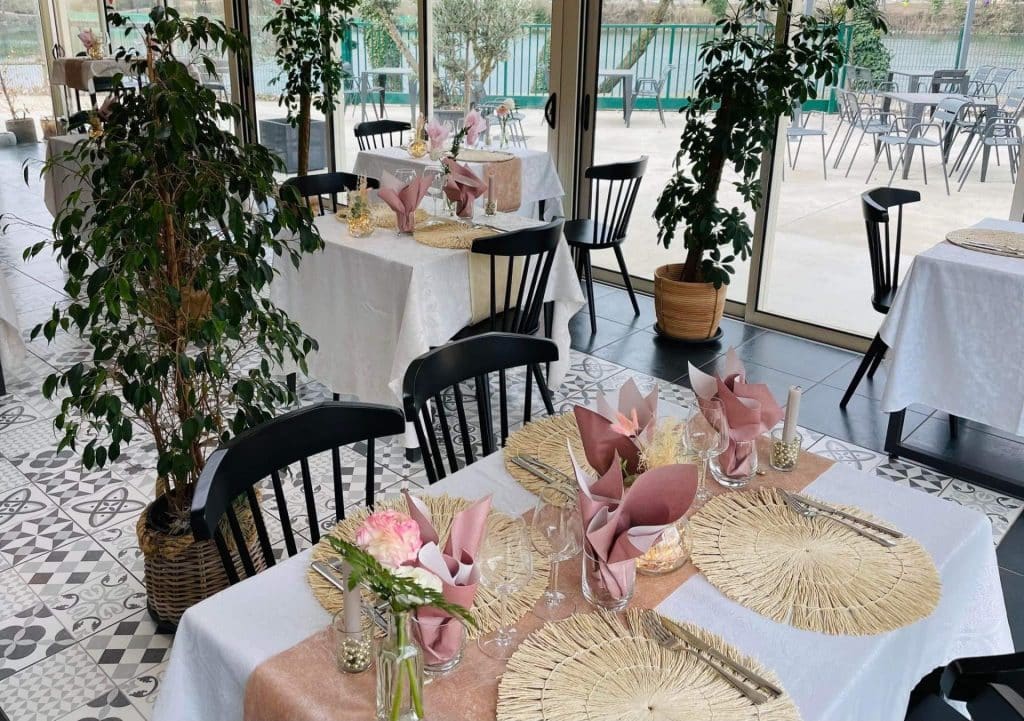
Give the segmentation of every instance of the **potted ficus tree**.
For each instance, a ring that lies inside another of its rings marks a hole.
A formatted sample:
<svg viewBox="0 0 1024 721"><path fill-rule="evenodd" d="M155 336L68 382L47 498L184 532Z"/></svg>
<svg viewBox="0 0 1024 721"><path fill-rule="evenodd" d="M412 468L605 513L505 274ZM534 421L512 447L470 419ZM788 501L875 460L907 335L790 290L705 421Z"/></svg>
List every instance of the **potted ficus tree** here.
<svg viewBox="0 0 1024 721"><path fill-rule="evenodd" d="M325 147L325 124L321 121L313 121L311 113L314 108L325 115L336 108L345 77L340 53L335 46L341 43L349 27L352 13L360 0L334 0L328 3L317 0L276 0L278 7L263 29L276 37L275 59L280 69L276 81L282 85L278 104L287 110L287 119L261 122L261 135L275 134L272 148L284 158L295 157L295 165L288 170L306 176L311 166L311 147L317 147L314 164L317 169L324 167ZM292 141L297 136L296 155L290 153ZM314 123L318 132L314 141L313 135ZM273 127L275 123L281 127L279 132ZM295 136L284 128L294 129Z"/></svg>
<svg viewBox="0 0 1024 721"><path fill-rule="evenodd" d="M724 309L726 290L737 257L745 260L751 252L752 232L745 213L737 207L726 208L718 198L727 167L740 174L733 184L742 199L756 211L763 200L759 176L763 151L774 143L778 119L791 114L794 106L816 96L818 83L833 87L845 56L840 34L845 13L824 10L811 14L792 13L790 0L739 0L730 16L718 21L717 37L703 44L699 56L702 68L694 83L694 92L683 109L685 124L675 162L676 169L660 195L654 213L659 226L658 239L667 249L680 231L686 252L684 262L662 266L655 271L655 303L659 331L673 338L695 341L715 338ZM877 29L885 30L885 23L873 0L843 0L843 4ZM749 18L773 19L780 13L790 16L786 35L774 32L774 22L753 22Z"/></svg>
<svg viewBox="0 0 1024 721"><path fill-rule="evenodd" d="M145 581L151 615L165 625L173 625L190 605L226 586L227 580L214 545L193 540L188 519L194 486L211 451L221 442L275 414L291 397L273 370L286 359L305 367L304 358L316 343L268 299L267 287L274 276L272 255L297 264L302 254L323 248L311 216L292 190L272 200L279 160L262 146L244 143L219 123L239 119L239 107L218 100L175 55L175 48L201 49L246 58L244 37L205 17L184 19L173 9L154 8L145 27L147 57L132 62L148 80L139 91L122 93L108 109L101 134L86 136L68 151L47 161L44 172L58 164L76 173L84 188L71 193L53 222L53 239L27 249L27 259L51 247L67 269L66 291L73 301L31 332L52 341L59 333L76 333L92 347L92 357L46 377L43 395L60 400L61 409L55 420L60 447L79 449L86 469L115 463L127 445L148 435L156 447L156 498L138 521L138 537L145 559ZM250 541L254 538L253 518L240 508L239 524ZM199 60L212 72L212 61L203 55ZM116 27L125 21L115 14L110 20Z"/></svg>

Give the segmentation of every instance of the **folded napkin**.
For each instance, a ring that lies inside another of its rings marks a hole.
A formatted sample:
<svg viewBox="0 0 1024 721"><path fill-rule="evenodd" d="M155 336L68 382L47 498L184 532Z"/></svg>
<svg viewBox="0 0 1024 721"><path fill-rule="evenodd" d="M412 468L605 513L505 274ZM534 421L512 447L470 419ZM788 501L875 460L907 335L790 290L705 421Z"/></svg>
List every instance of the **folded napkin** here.
<svg viewBox="0 0 1024 721"><path fill-rule="evenodd" d="M78 37L86 50L90 50L97 42L97 39L91 29L87 29L78 33Z"/></svg>
<svg viewBox="0 0 1024 721"><path fill-rule="evenodd" d="M567 444L579 490L578 495L586 545L598 561L601 578L609 592L619 599L628 593L626 581L630 564L656 543L663 531L682 517L691 505L697 490L697 467L687 464L676 464L659 467L640 474L629 489L625 489L621 466L616 455L607 472L598 476L591 476L581 468L571 449L571 445Z"/></svg>
<svg viewBox="0 0 1024 721"><path fill-rule="evenodd" d="M775 400L766 384L751 384L746 382L745 369L734 349L730 348L727 353L725 365L725 378L709 375L689 364L689 380L703 412L710 400L717 397L721 402L728 425L730 442L728 448L719 458L720 467L729 475L749 473L751 460L748 453L738 453L736 442L753 440L773 427L783 418L784 411Z"/></svg>
<svg viewBox="0 0 1024 721"><path fill-rule="evenodd" d="M473 204L476 198L486 192L486 183L473 172L468 166L460 164L451 158L444 158L442 162L449 173L444 187L444 191L449 200L456 203L456 212L461 217L472 217Z"/></svg>
<svg viewBox="0 0 1024 721"><path fill-rule="evenodd" d="M400 232L413 232L415 224L415 212L429 188L431 183L430 178L421 175L404 186L400 181L385 171L382 181L382 186L378 192L378 197L395 211L397 219L397 227Z"/></svg>
<svg viewBox="0 0 1024 721"><path fill-rule="evenodd" d="M474 109L469 112L464 118L463 125L466 130L466 144L470 146L476 145L481 134L487 131L489 125L487 120L481 115L479 111Z"/></svg>
<svg viewBox="0 0 1024 721"><path fill-rule="evenodd" d="M472 606L478 586L479 572L475 564L475 559L484 535L491 504L490 496L483 498L454 516L448 538L442 549L439 545L439 535L433 524L429 510L423 501L405 492L409 514L420 528L421 539L424 543L418 554L417 565L435 574L441 579L443 595L446 601L468 608ZM417 641L423 650L427 664L435 664L450 660L458 651L462 637L461 621L447 613L436 608L424 607L415 611Z"/></svg>
<svg viewBox="0 0 1024 721"><path fill-rule="evenodd" d="M429 148L431 151L443 149L445 142L450 135L450 129L447 125L436 120L431 120L425 125L425 129L429 143Z"/></svg>
<svg viewBox="0 0 1024 721"><path fill-rule="evenodd" d="M657 422L657 407L659 390L657 386L646 396L642 395L634 380L630 378L619 390L616 408L602 395L597 398L597 412L581 406L575 406L574 411L587 461L597 471L603 474L608 470L616 454L625 461L627 474L634 475L639 472L641 446L652 441Z"/></svg>

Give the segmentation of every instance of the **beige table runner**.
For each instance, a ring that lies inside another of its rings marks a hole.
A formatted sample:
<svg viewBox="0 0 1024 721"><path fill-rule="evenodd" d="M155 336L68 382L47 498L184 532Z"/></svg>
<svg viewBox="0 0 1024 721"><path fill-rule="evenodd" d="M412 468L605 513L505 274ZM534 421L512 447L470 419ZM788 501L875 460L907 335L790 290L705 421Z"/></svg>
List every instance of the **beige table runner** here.
<svg viewBox="0 0 1024 721"><path fill-rule="evenodd" d="M375 717L375 677L373 669L358 675L342 674L335 666L329 627L260 664L249 677L245 690L244 721L368 721ZM496 717L498 684L506 664L485 655L471 642L459 667L452 674L435 680L425 687L426 718L442 721L485 721ZM699 571L691 562L676 571L660 577L638 576L635 594L630 606L636 608L654 608ZM753 483L751 487L774 486L796 491L802 490L831 466L834 461L803 451L796 471L786 474L770 470ZM562 563L560 589L584 611L590 608L580 589L581 562L578 558ZM521 638L540 627L546 622L531 613L517 620L516 627ZM763 437L759 442L760 457L768 459L768 440ZM709 479L712 493L729 492Z"/></svg>

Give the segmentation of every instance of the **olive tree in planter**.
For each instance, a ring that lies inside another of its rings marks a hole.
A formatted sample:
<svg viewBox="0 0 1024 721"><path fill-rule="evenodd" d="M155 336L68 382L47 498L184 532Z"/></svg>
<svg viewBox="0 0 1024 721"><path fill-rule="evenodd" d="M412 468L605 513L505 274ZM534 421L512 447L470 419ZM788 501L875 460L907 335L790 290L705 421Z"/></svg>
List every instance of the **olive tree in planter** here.
<svg viewBox="0 0 1024 721"><path fill-rule="evenodd" d="M351 15L360 0L283 0L263 29L276 37L275 59L281 70L275 81L283 83L278 103L286 108L288 124L297 130L297 175L306 175L309 169L312 125L311 110L315 109L326 115L336 108L345 76L338 45L349 28Z"/></svg>
<svg viewBox="0 0 1024 721"><path fill-rule="evenodd" d="M655 303L660 332L687 341L714 338L724 309L726 290L737 256L745 260L751 252L752 232L745 214L737 207L725 208L718 199L725 169L730 166L740 177L733 183L741 198L757 210L763 200L759 176L763 151L774 143L778 119L792 114L794 104L816 97L818 82L832 87L845 58L840 32L844 14L829 9L808 15L791 13L791 0L742 0L731 16L718 22L718 35L703 45L699 57L703 69L695 80L693 96L681 111L686 119L673 174L660 195L654 213L659 226L658 239L667 249L680 231L686 252L684 263L661 266L655 272ZM884 30L884 21L872 0L843 0L843 4L877 29ZM743 20L750 17L772 17L789 13L789 36L773 33L771 25Z"/></svg>
<svg viewBox="0 0 1024 721"><path fill-rule="evenodd" d="M149 50L135 69L149 78L140 92L124 93L109 109L102 135L87 137L46 165L75 169L85 188L72 192L53 222L53 239L27 249L30 258L50 245L67 269L66 293L74 300L65 308L55 306L51 318L32 331L52 341L60 332L76 333L92 347L92 357L46 377L43 390L45 397L63 399L55 422L60 446L80 450L85 468L114 463L142 426L151 435L156 449L156 498L138 521L138 536L145 558L145 579L150 613L159 621L172 626L187 607L228 583L215 547L193 541L188 520L193 490L208 455L217 444L273 415L290 398L286 386L271 375L275 365L288 359L305 368L304 358L316 343L268 299L273 254L297 264L301 254L322 249L322 240L294 192L270 204L278 160L262 146L243 143L218 123L237 120L240 110L202 86L173 53L179 47L245 55L243 37L204 17L183 19L172 9L154 8L144 29ZM241 518L247 532L252 519Z"/></svg>

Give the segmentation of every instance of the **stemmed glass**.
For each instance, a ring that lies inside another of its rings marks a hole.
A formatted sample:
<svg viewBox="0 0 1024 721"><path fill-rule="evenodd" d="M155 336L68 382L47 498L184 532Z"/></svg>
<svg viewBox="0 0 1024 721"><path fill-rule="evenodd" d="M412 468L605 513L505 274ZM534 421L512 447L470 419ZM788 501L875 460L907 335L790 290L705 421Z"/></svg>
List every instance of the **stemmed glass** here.
<svg viewBox="0 0 1024 721"><path fill-rule="evenodd" d="M701 505L711 498L711 493L706 484L707 467L711 458L722 453L729 447L729 430L723 406L719 399L704 400L702 411L693 415L686 424L684 431L687 447L700 458L697 493L694 501Z"/></svg>
<svg viewBox="0 0 1024 721"><path fill-rule="evenodd" d="M575 611L575 603L566 600L566 595L558 590L558 563L570 559L580 552L582 532L580 512L575 501L558 506L551 500L564 502L565 498L554 498L546 499L543 494L535 507L532 522L532 541L537 551L547 556L550 562L549 586L534 613L545 620L559 620L567 617Z"/></svg>
<svg viewBox="0 0 1024 721"><path fill-rule="evenodd" d="M509 624L508 601L510 595L524 589L532 574L532 556L527 525L522 519L514 519L510 528L506 528L499 534L488 532L481 547L478 562L481 584L499 595L501 604L500 626L491 638L478 640L478 646L487 655L493 658L504 660L511 656L515 648L513 635L516 629Z"/></svg>

